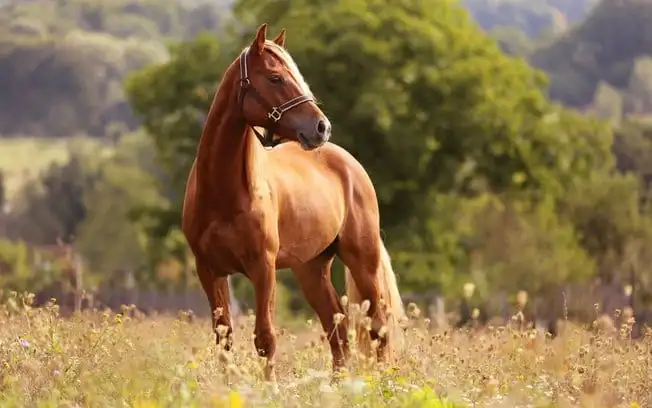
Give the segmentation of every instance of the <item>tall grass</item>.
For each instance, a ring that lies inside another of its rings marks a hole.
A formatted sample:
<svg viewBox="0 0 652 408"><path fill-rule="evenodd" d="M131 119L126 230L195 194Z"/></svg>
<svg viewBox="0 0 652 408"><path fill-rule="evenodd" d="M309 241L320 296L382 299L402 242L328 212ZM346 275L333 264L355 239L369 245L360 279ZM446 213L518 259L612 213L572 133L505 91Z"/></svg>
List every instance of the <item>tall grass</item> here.
<svg viewBox="0 0 652 408"><path fill-rule="evenodd" d="M652 373L650 369L650 337L634 341L629 338L630 326L626 325L616 334L601 333L566 324L558 338L549 339L533 331L521 331L509 327L491 327L477 331L455 331L439 332L426 329L429 321L420 317L416 307L408 307L412 317L404 326L407 346L394 364L374 365L355 354L347 371L333 382L328 344L317 321L307 321L302 329L289 330L278 324L278 393L262 381L263 361L256 356L252 342L253 316L242 318L234 328L236 338L232 352L219 351L215 345L209 322L201 319L189 319L189 315L146 317L126 306L121 314L104 311L86 311L72 318L60 318L55 303L39 309L31 308L31 296L14 294L3 300L0 310L0 407L243 407L247 406L288 407L322 406L327 407L569 407L652 407Z"/></svg>

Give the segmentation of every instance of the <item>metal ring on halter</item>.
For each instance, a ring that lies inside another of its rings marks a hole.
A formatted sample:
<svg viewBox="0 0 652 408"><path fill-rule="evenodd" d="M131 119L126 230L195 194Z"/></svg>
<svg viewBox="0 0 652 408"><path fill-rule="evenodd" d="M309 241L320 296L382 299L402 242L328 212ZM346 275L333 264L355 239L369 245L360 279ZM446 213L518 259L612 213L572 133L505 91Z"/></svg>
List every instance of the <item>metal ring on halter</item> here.
<svg viewBox="0 0 652 408"><path fill-rule="evenodd" d="M273 107L271 112L269 114L268 112L268 117L274 121L274 122L278 122L281 119L282 115L282 111L280 111L277 107Z"/></svg>

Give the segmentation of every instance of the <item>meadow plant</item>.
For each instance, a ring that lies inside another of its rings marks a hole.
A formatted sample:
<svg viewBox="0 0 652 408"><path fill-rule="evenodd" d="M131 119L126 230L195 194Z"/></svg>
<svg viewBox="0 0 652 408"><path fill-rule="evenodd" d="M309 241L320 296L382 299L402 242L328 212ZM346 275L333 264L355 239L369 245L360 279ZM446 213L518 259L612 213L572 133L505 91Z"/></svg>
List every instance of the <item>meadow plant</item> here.
<svg viewBox="0 0 652 408"><path fill-rule="evenodd" d="M650 369L650 334L634 341L631 337L632 317L625 320L617 331L604 330L600 321L585 329L565 321L558 337L551 339L532 329L523 329L510 325L477 329L436 331L428 328L428 320L414 304L407 305L408 317L399 323L405 338L396 360L378 365L357 349L355 339L368 323L368 304L352 305L342 298L352 320L348 336L352 345L352 354L346 369L332 376L328 338L315 319L305 322L304 327L290 329L279 323L277 389L262 381L264 361L256 355L252 340L254 315L245 316L235 323L233 348L228 352L215 346L209 320L186 312L175 316L145 316L133 306L126 306L118 313L107 310L86 310L72 317L62 319L55 301L41 308L32 307L33 295L13 292L3 299L0 309L0 407L32 406L37 407L286 407L489 407L652 407L652 373Z"/></svg>

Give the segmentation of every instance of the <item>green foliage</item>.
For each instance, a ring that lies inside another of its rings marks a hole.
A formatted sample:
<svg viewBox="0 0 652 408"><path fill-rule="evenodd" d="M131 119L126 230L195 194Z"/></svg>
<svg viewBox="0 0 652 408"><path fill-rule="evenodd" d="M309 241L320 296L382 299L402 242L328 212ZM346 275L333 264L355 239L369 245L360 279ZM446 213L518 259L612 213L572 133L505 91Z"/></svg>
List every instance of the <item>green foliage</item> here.
<svg viewBox="0 0 652 408"><path fill-rule="evenodd" d="M421 287L428 291L435 287L447 294L458 293L464 282L474 282L480 297L486 300L498 290L515 293L519 290L526 290L533 295L546 296L562 282L581 282L592 275L595 266L593 261L578 243L574 225L558 217L553 201L546 201L536 204L514 197L500 197L485 195L472 199L451 195L438 195L433 204L439 216L429 220L429 227L436 238L434 251L426 253L398 252L394 258L400 270L411 270L410 274L402 275L401 284L406 287Z"/></svg>
<svg viewBox="0 0 652 408"><path fill-rule="evenodd" d="M85 190L92 182L93 176L85 170L82 157L73 154L69 162L62 165L53 163L40 179L25 186L22 195L23 204L16 209L18 219L16 229L20 231L21 237L34 244L54 244L58 238L68 242L76 236L79 224L84 218L86 214L86 209L83 203L83 195Z"/></svg>
<svg viewBox="0 0 652 408"><path fill-rule="evenodd" d="M2 293L9 290L18 291L24 291L31 290L37 293L47 288L56 283L60 279L61 273L61 266L55 254L36 248L29 248L25 242L19 241L14 242L6 239L0 239L0 297L2 297Z"/></svg>
<svg viewBox="0 0 652 408"><path fill-rule="evenodd" d="M223 71L231 60L226 61L218 41L212 36L204 33L186 45L178 45L171 48L171 57L168 63L148 67L131 75L126 83L126 91L133 108L143 118L143 127L152 137L156 146L159 158L171 177L171 182L178 186L185 182L196 151L196 145L201 134L203 118L208 112L214 93Z"/></svg>
<svg viewBox="0 0 652 408"><path fill-rule="evenodd" d="M631 119L621 123L615 133L613 150L618 170L622 173L630 174L640 179L640 181L645 189L643 192L648 191L652 182L652 123L647 123Z"/></svg>
<svg viewBox="0 0 652 408"><path fill-rule="evenodd" d="M432 284L447 292L457 289L464 279L483 280L487 291L507 285L543 294L562 281L587 278L593 271L592 261L578 245L572 223L557 217L554 197L562 197L565 191L611 169L611 131L606 124L551 104L544 95L546 77L523 62L503 55L495 41L486 36L456 1L428 1L412 5L374 1L291 2L257 2L242 0L235 4L235 15L247 28L238 36L221 40L206 35L172 48L170 61L142 70L130 77L126 87L128 96L152 138L175 190L171 209L158 217L162 232L178 229L182 191L201 131L201 118L206 114L224 68L250 39L262 15L273 29L287 27L289 48L326 112L335 121L334 141L352 152L370 173L378 192L385 235L395 256L403 289L432 290ZM507 243L497 252L489 236L502 232ZM508 209L500 211L490 204L503 195L522 199L497 200ZM464 244L475 239L474 249Z"/></svg>
<svg viewBox="0 0 652 408"><path fill-rule="evenodd" d="M47 170L51 164L63 165L69 160L71 150L83 152L103 147L101 141L88 138L62 138L58 139L50 138L18 137L20 138L0 138L0 167L5 175L6 197L11 204L26 184L39 177L41 173Z"/></svg>
<svg viewBox="0 0 652 408"><path fill-rule="evenodd" d="M108 277L117 271L125 269L137 270L146 266L148 240L142 226L130 218L132 209L141 205L159 204L163 201L158 194L154 177L142 169L147 157L151 162L152 144L140 134L131 134L123 137L111 156L96 158L98 170L96 182L84 191L83 202L86 212L84 219L80 224L77 239L78 249L87 262L90 269L97 273L102 273Z"/></svg>
<svg viewBox="0 0 652 408"><path fill-rule="evenodd" d="M353 153L370 173L379 196L384 237L390 246L402 290L456 293L465 281L474 281L482 298L496 290L515 291L522 288L542 297L565 282L581 282L596 275L607 279L633 269L642 284L648 281L652 228L648 202L650 180L650 128L630 115L644 116L652 111L652 61L647 21L652 19L650 4L634 0L605 0L594 8L592 0L487 0L400 2L350 0L316 1L235 1L233 25L224 26L227 3L139 0L38 0L12 3L0 17L0 133L25 133L64 136L81 133L104 136L117 145L94 152L62 153L37 183L26 184L15 169L40 169L53 160L31 158L19 166L16 153L2 153L2 168L8 171L9 197L20 191L11 227L31 242L50 242L58 233L73 234L91 269L110 277L118 270L136 270L139 284L163 288L197 284L190 271L192 260L179 229L181 198L204 119L225 66L234 59L262 21L270 23L270 36L281 27L288 28L288 47L334 125L334 141ZM278 279L286 287L279 303L294 309L306 306L290 273L281 272ZM610 123L552 104L547 96L596 113ZM239 281L235 291L246 300L249 287ZM123 136L142 122L145 133ZM549 79L522 59L550 73ZM587 20L569 27L591 10ZM185 41L166 48L169 39Z"/></svg>
<svg viewBox="0 0 652 408"><path fill-rule="evenodd" d="M31 244L54 244L59 237L66 241L74 242L76 250L83 256L89 273L99 274L109 281L118 272L129 270L140 272L136 275L141 282L152 282L157 262L148 258L158 242L147 236L147 224L135 219L134 210L142 206L165 206L166 201L158 193L156 166L154 162L154 151L151 141L141 133L122 136L115 146L89 150L82 144L78 150L72 145L67 162L53 164L35 180L26 184L17 195L15 208L10 215L10 235L25 240Z"/></svg>

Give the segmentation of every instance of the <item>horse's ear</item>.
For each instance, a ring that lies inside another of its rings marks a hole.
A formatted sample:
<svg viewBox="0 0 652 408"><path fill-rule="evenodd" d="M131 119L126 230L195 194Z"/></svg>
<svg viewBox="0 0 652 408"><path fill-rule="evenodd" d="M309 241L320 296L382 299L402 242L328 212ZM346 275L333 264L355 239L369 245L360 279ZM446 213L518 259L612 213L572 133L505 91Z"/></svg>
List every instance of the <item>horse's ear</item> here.
<svg viewBox="0 0 652 408"><path fill-rule="evenodd" d="M277 36L274 40L275 41L273 42L282 47L285 47L286 37L286 31L285 29L281 29L281 30Z"/></svg>
<svg viewBox="0 0 652 408"><path fill-rule="evenodd" d="M267 24L263 23L257 31L256 36L251 46L251 50L255 52L259 55L263 54L266 39L267 29Z"/></svg>

